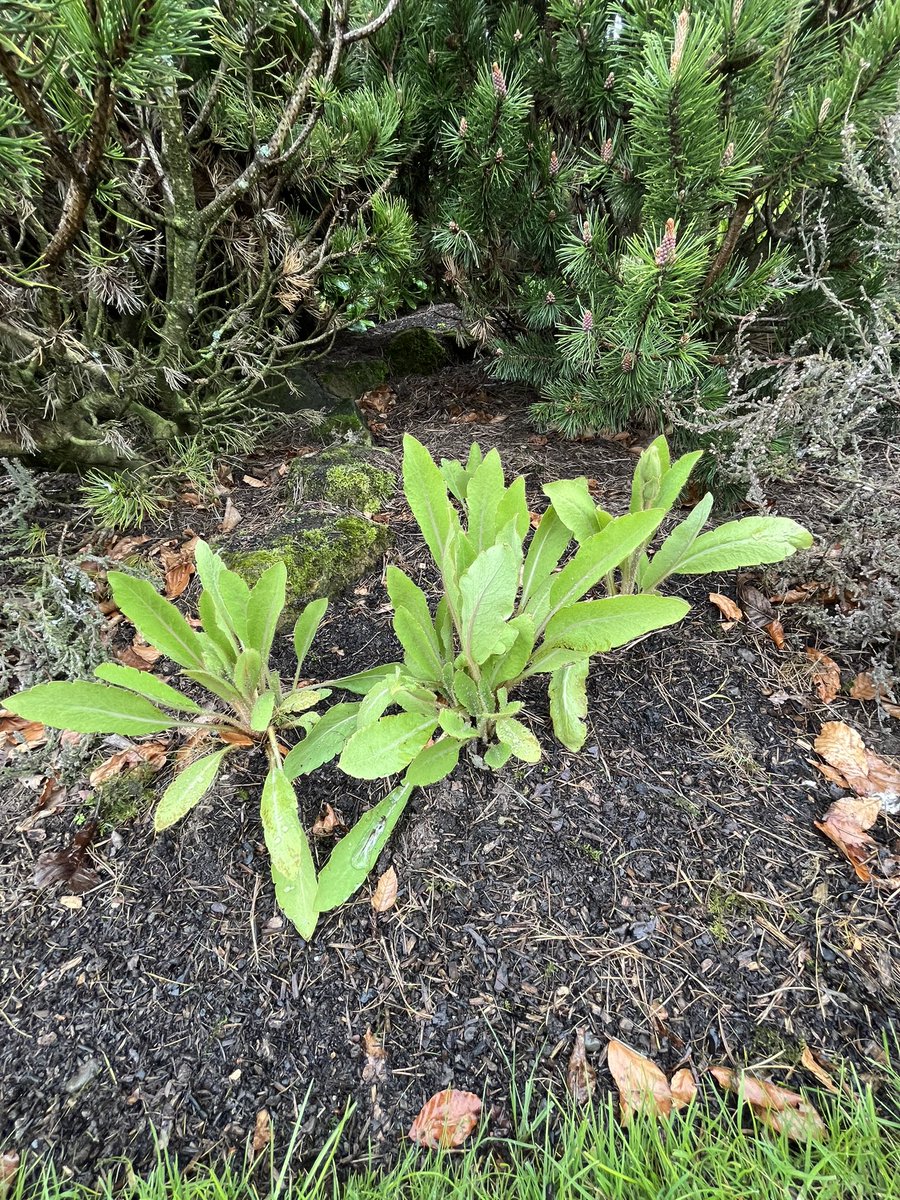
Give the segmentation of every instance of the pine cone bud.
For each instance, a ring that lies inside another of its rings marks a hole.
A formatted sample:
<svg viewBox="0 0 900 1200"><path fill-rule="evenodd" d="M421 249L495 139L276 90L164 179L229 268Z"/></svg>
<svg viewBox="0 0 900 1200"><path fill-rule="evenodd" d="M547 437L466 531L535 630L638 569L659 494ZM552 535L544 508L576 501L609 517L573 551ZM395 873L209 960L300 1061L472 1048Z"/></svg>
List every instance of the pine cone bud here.
<svg viewBox="0 0 900 1200"><path fill-rule="evenodd" d="M495 160L497 164L501 164L505 160L505 156L504 152L502 148L498 148L495 154Z"/></svg>
<svg viewBox="0 0 900 1200"><path fill-rule="evenodd" d="M602 145L600 153L600 156L603 163L607 164L611 162L613 158L613 143L611 138L607 138Z"/></svg>
<svg viewBox="0 0 900 1200"><path fill-rule="evenodd" d="M669 265L675 260L676 238L674 220L670 217L666 222L665 234L658 247L655 254L655 264L661 268Z"/></svg>
<svg viewBox="0 0 900 1200"><path fill-rule="evenodd" d="M590 245L592 240L592 235L589 221L585 220L583 226L582 237L584 245Z"/></svg>
<svg viewBox="0 0 900 1200"><path fill-rule="evenodd" d="M549 164L549 172L551 177L555 177L559 171L559 163L556 151L555 150L551 152Z"/></svg>
<svg viewBox="0 0 900 1200"><path fill-rule="evenodd" d="M450 232L455 234L460 232L461 228L459 224L453 219L451 219L448 224L448 228Z"/></svg>
<svg viewBox="0 0 900 1200"><path fill-rule="evenodd" d="M679 339L679 345L683 347L687 346L691 340L690 334L684 333Z"/></svg>
<svg viewBox="0 0 900 1200"><path fill-rule="evenodd" d="M821 104L818 115L818 124L822 125L824 122L832 105L832 101L830 97L826 97Z"/></svg>
<svg viewBox="0 0 900 1200"><path fill-rule="evenodd" d="M492 66L492 81L495 92L499 97L507 97L507 86L504 75L498 63L496 61Z"/></svg>
<svg viewBox="0 0 900 1200"><path fill-rule="evenodd" d="M458 132L461 137L465 137L468 132L469 126L466 118L462 117L459 124L459 128Z"/></svg>
<svg viewBox="0 0 900 1200"><path fill-rule="evenodd" d="M548 305L553 305L556 301L556 297L552 291L548 291L545 297L545 303Z"/></svg>
<svg viewBox="0 0 900 1200"><path fill-rule="evenodd" d="M590 332L593 328L593 316L591 310L584 310L582 317L582 330L585 332Z"/></svg>
<svg viewBox="0 0 900 1200"><path fill-rule="evenodd" d="M513 37L513 41L518 44L523 39L523 35L521 31L517 28L514 33Z"/></svg>
<svg viewBox="0 0 900 1200"><path fill-rule="evenodd" d="M427 60L429 65L433 66L436 62L436 52L432 47L428 53Z"/></svg>
<svg viewBox="0 0 900 1200"><path fill-rule="evenodd" d="M615 73L611 70L603 83L604 90L609 91L613 88L615 81Z"/></svg>
<svg viewBox="0 0 900 1200"><path fill-rule="evenodd" d="M551 223L556 221L558 215L555 209L548 212L548 219Z"/></svg>
<svg viewBox="0 0 900 1200"><path fill-rule="evenodd" d="M730 166L734 160L735 150L735 145L734 141L729 141L722 155L721 164L722 168L726 168Z"/></svg>
<svg viewBox="0 0 900 1200"><path fill-rule="evenodd" d="M622 370L627 373L633 371L635 364L635 358L633 352L629 350L624 353L621 364Z"/></svg>
<svg viewBox="0 0 900 1200"><path fill-rule="evenodd" d="M674 42L670 62L670 74L674 76L679 66L682 58L689 25L689 10L685 6L679 15L677 22Z"/></svg>

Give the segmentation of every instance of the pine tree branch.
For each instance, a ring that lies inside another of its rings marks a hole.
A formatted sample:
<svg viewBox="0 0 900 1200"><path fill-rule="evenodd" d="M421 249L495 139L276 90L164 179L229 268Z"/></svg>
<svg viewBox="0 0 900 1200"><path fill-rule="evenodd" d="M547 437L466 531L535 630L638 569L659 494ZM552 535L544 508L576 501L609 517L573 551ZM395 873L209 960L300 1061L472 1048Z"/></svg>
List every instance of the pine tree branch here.
<svg viewBox="0 0 900 1200"><path fill-rule="evenodd" d="M705 277L698 294L702 295L709 291L727 265L732 256L753 204L754 196L750 195L742 197L738 200L729 222L722 244Z"/></svg>
<svg viewBox="0 0 900 1200"><path fill-rule="evenodd" d="M344 36L343 40L347 45L370 36L384 25L398 8L401 0L390 0L380 15L363 26L351 30Z"/></svg>
<svg viewBox="0 0 900 1200"><path fill-rule="evenodd" d="M41 102L39 95L30 82L18 72L16 56L0 45L0 70L10 90L32 124L40 132L56 160L70 178L84 180L84 172Z"/></svg>

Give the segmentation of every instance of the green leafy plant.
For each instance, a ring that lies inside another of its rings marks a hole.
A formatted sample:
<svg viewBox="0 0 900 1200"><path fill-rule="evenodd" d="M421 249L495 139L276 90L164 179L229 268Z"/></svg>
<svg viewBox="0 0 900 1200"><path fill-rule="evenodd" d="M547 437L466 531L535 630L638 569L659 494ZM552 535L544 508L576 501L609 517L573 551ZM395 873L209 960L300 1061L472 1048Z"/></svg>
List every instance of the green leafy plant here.
<svg viewBox="0 0 900 1200"><path fill-rule="evenodd" d="M103 663L94 671L99 681L41 683L3 702L11 713L54 727L85 733L111 733L134 737L184 729L212 746L180 771L162 795L154 817L158 832L173 825L195 807L213 786L229 755L240 749L261 748L269 762L261 797L261 818L279 904L304 937L311 938L320 913L339 906L355 892L368 874L406 803L411 787L400 786L361 818L337 846L318 876L286 766L296 751L285 754L280 737L298 728L307 731L306 746L320 728L334 726L339 704L320 717L314 707L330 695L329 689L299 685L301 668L328 604L324 599L311 602L298 617L293 635L297 664L293 679L287 684L268 664L278 621L285 605L286 567L280 562L267 569L252 588L203 542L197 542L196 567L203 588L198 601L202 630L195 630L174 605L161 597L149 582L115 571L108 576L115 604L150 644L178 665L182 675L223 703L228 711L202 705L155 676L121 664Z"/></svg>
<svg viewBox="0 0 900 1200"><path fill-rule="evenodd" d="M451 773L465 744L474 742L488 767L500 768L511 756L532 764L542 756L537 738L520 719L524 703L510 698L515 688L534 675L549 675L550 712L555 734L570 749L579 750L586 739L586 681L591 657L682 619L690 607L683 599L658 595L652 590L670 574L716 570L785 558L812 538L794 522L779 518L748 518L700 535L710 505L706 500L666 541L651 561L645 550L682 489L698 454L688 455L671 465L664 439L657 440L638 463L631 512L615 518L596 508L582 479L547 486L552 502L526 546L531 525L522 476L507 486L497 450L484 454L473 444L467 464L444 460L439 468L422 445L408 434L404 440L403 478L406 497L440 572L443 593L433 615L424 592L398 568L388 567L387 584L394 611L394 629L405 653L403 660L333 682L364 697L360 702L335 706L287 758L286 774L315 767L324 754L339 755L339 767L357 778L371 778L405 770L406 785L428 785ZM604 598L584 599L602 581L610 593ZM579 546L567 558L574 533Z"/></svg>

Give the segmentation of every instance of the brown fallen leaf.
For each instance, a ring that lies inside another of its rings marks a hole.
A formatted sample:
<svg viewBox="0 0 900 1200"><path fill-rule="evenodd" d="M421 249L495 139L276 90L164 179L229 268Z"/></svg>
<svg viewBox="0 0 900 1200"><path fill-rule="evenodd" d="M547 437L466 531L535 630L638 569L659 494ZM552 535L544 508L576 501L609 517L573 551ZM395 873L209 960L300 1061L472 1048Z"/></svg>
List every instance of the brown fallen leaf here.
<svg viewBox="0 0 900 1200"><path fill-rule="evenodd" d="M386 1074L386 1052L384 1046L378 1037L372 1032L371 1028L367 1028L363 1038L363 1046L366 1058L362 1073L363 1082L373 1083L384 1078Z"/></svg>
<svg viewBox="0 0 900 1200"><path fill-rule="evenodd" d="M198 539L195 535L179 545L173 542L164 544L160 547L159 556L165 572L165 596L169 599L175 599L182 595L195 571L195 552Z"/></svg>
<svg viewBox="0 0 900 1200"><path fill-rule="evenodd" d="M855 678L850 690L851 699L862 701L884 698L885 692L883 687L875 684L873 677L870 672L860 672Z"/></svg>
<svg viewBox="0 0 900 1200"><path fill-rule="evenodd" d="M231 745L242 748L250 748L255 744L253 739L247 735L237 730L222 727L216 730L220 739Z"/></svg>
<svg viewBox="0 0 900 1200"><path fill-rule="evenodd" d="M127 535L116 540L106 553L106 557L117 561L121 561L133 555L135 550L149 542L151 538L146 535Z"/></svg>
<svg viewBox="0 0 900 1200"><path fill-rule="evenodd" d="M819 697L825 703L831 703L840 691L841 683L841 676L840 669L831 657L814 647L806 647L806 657L813 663L812 676Z"/></svg>
<svg viewBox="0 0 900 1200"><path fill-rule="evenodd" d="M673 1106L677 1111L689 1105L696 1096L698 1089L692 1072L689 1067L683 1067L675 1072L670 1081L670 1089L672 1097Z"/></svg>
<svg viewBox="0 0 900 1200"><path fill-rule="evenodd" d="M241 514L229 496L226 500L225 508L222 521L220 525L221 532L228 534L234 530L241 519Z"/></svg>
<svg viewBox="0 0 900 1200"><path fill-rule="evenodd" d="M314 837L319 838L327 837L346 828L345 824L342 818L330 804L325 803L319 816L313 825L311 831Z"/></svg>
<svg viewBox="0 0 900 1200"><path fill-rule="evenodd" d="M731 598L723 594L715 592L709 592L708 597L709 601L718 609L728 622L733 622L740 621L743 617L743 611Z"/></svg>
<svg viewBox="0 0 900 1200"><path fill-rule="evenodd" d="M99 875L90 863L89 848L99 829L99 823L92 819L74 836L71 845L63 850L46 852L40 855L35 865L33 878L36 886L42 888L61 882L67 884L71 894L78 895L95 887L99 882Z"/></svg>
<svg viewBox="0 0 900 1200"><path fill-rule="evenodd" d="M261 1108L256 1115L252 1139L252 1155L258 1155L271 1141L271 1123L269 1111Z"/></svg>
<svg viewBox="0 0 900 1200"><path fill-rule="evenodd" d="M808 1045L804 1045L799 1062L830 1092L837 1094L840 1090L832 1076L816 1058Z"/></svg>
<svg viewBox="0 0 900 1200"><path fill-rule="evenodd" d="M635 1113L643 1109L655 1110L660 1116L667 1116L671 1113L673 1100L669 1083L660 1068L650 1060L614 1038L608 1046L608 1066L619 1092L621 1121L623 1125L627 1125Z"/></svg>
<svg viewBox="0 0 900 1200"><path fill-rule="evenodd" d="M0 1155L0 1200L4 1200L13 1186L20 1167L20 1155L14 1151L6 1151Z"/></svg>
<svg viewBox="0 0 900 1200"><path fill-rule="evenodd" d="M767 597L757 588L741 578L738 583L738 594L744 613L749 624L757 628L764 628L776 618L775 610Z"/></svg>
<svg viewBox="0 0 900 1200"><path fill-rule="evenodd" d="M776 1132L784 1132L791 1140L806 1141L812 1138L823 1140L827 1137L827 1129L817 1111L801 1094L777 1086L748 1073L737 1073L726 1067L710 1067L710 1073L725 1090L742 1097L750 1106L761 1123Z"/></svg>
<svg viewBox="0 0 900 1200"><path fill-rule="evenodd" d="M783 593L771 597L772 603L789 605L801 603L809 599L823 587L818 581L811 581L791 588Z"/></svg>
<svg viewBox="0 0 900 1200"><path fill-rule="evenodd" d="M137 635L131 645L127 647L116 655L118 661L125 665L140 670L149 671L161 656L161 652L154 647L147 645Z"/></svg>
<svg viewBox="0 0 900 1200"><path fill-rule="evenodd" d="M785 644L785 637L782 623L777 618L765 624L764 628L770 639L779 651Z"/></svg>
<svg viewBox="0 0 900 1200"><path fill-rule="evenodd" d="M379 416L385 416L396 403L396 392L388 385L381 385L363 394L359 401L359 406L367 413Z"/></svg>
<svg viewBox="0 0 900 1200"><path fill-rule="evenodd" d="M0 740L5 746L17 751L22 751L40 746L46 743L48 735L45 726L39 722L29 721L23 718L6 713L0 720Z"/></svg>
<svg viewBox="0 0 900 1200"><path fill-rule="evenodd" d="M587 1058L585 1043L585 1031L577 1028L573 1049L568 1063L566 1080L569 1092L578 1105L585 1105L590 1101L596 1086L596 1071Z"/></svg>
<svg viewBox="0 0 900 1200"><path fill-rule="evenodd" d="M166 760L168 747L166 743L154 742L137 744L117 752L90 773L89 780L92 787L99 787L115 776L130 768L145 765L155 771L160 770Z"/></svg>
<svg viewBox="0 0 900 1200"><path fill-rule="evenodd" d="M476 1127L482 1107L481 1099L475 1093L448 1088L427 1101L413 1122L408 1134L409 1138L420 1145L433 1149L442 1148L458 1148Z"/></svg>
<svg viewBox="0 0 900 1200"><path fill-rule="evenodd" d="M386 912L395 904L398 893L398 878L394 867L390 866L379 878L372 896L371 903L375 912L382 913Z"/></svg>
<svg viewBox="0 0 900 1200"><path fill-rule="evenodd" d="M832 804L821 821L814 822L815 827L833 842L851 863L858 878L864 882L871 881L872 874L868 864L876 849L877 843L866 831L873 825L881 810L879 798L858 799L843 798Z"/></svg>
<svg viewBox="0 0 900 1200"><path fill-rule="evenodd" d="M879 796L884 806L892 806L900 797L900 770L876 754L867 749L860 734L842 722L829 722L824 724L814 743L814 750L846 781L845 785L861 796Z"/></svg>
<svg viewBox="0 0 900 1200"><path fill-rule="evenodd" d="M260 479L245 473L242 478L242 482L253 488L265 488L270 486L267 480Z"/></svg>

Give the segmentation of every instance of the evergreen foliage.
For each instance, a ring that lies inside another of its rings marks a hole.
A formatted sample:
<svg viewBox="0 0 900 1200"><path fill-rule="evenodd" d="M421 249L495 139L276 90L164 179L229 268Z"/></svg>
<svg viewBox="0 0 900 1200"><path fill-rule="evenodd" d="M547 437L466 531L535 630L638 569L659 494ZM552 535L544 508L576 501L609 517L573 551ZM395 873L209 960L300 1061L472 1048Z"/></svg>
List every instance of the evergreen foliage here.
<svg viewBox="0 0 900 1200"><path fill-rule="evenodd" d="M828 5L812 0L703 0L683 8L673 0L552 0L547 4L477 0L407 0L402 63L421 90L421 121L438 161L431 208L432 242L448 280L468 310L474 335L494 352L493 371L501 379L524 381L540 389L537 419L569 434L622 423L635 414L659 421L663 397L693 389L713 403L727 385L722 365L740 321L785 296L796 222L806 195L833 183L841 171L841 129L850 120L863 143L895 101L900 62L900 1Z"/></svg>

